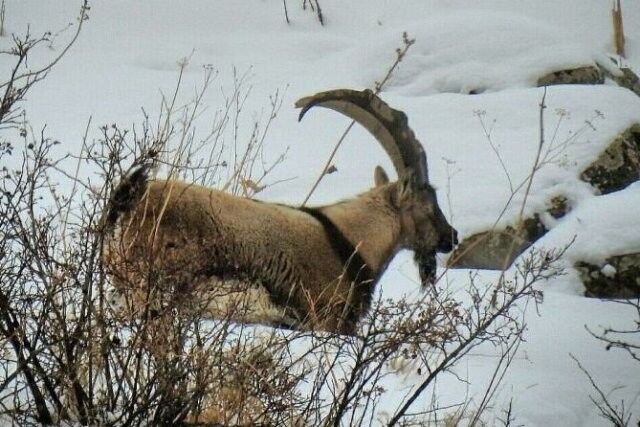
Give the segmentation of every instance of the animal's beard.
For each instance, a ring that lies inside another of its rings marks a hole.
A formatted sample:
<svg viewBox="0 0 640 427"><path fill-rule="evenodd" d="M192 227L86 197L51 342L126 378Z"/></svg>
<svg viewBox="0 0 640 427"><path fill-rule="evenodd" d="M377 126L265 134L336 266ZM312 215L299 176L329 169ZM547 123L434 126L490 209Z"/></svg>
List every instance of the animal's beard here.
<svg viewBox="0 0 640 427"><path fill-rule="evenodd" d="M434 284L436 280L437 264L435 251L419 247L414 250L414 258L419 270L419 274L422 287L425 288Z"/></svg>

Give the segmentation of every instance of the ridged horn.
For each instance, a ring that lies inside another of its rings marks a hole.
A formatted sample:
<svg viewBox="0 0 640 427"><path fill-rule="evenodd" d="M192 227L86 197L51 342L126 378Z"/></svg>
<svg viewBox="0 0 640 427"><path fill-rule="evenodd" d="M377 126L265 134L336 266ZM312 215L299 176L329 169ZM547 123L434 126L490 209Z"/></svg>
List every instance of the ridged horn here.
<svg viewBox="0 0 640 427"><path fill-rule="evenodd" d="M364 126L380 143L391 159L399 177L413 171L417 183L428 183L428 174L426 156L424 149L408 125L408 120L406 114L390 107L370 90L359 91L347 89L338 89L318 93L314 95L300 99L294 104L298 108L302 108L298 120L302 119L309 109L316 106L328 108L344 114Z"/></svg>

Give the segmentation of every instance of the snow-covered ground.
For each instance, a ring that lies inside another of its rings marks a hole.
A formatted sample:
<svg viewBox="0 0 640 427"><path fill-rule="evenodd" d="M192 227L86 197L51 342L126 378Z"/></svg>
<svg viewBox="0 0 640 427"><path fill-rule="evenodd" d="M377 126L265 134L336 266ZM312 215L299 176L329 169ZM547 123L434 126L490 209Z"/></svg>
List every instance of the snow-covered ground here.
<svg viewBox="0 0 640 427"><path fill-rule="evenodd" d="M248 75L251 92L244 107L246 136L253 119L268 110L268 96L279 90L284 104L268 135L269 152L275 155L290 147L284 164L270 176L272 180L291 179L260 192L260 199L301 203L348 121L331 111L315 111L300 124L292 104L300 97L336 87L365 88L382 79L395 58L404 31L417 40L381 95L392 107L406 111L411 126L427 150L431 179L439 191L440 205L464 238L493 224L510 196L510 185L517 186L531 170L539 137L538 113L543 90L534 87L536 79L549 71L607 61L612 49L610 2L599 0L483 0L404 0L398 3L381 0L321 0L327 25L321 27L312 12L302 10L301 1L287 0L291 23L287 25L281 1L157 1L149 2L113 1L92 3L89 20L74 47L45 80L31 91L25 106L35 130L47 123L47 135L62 141L61 150L77 152L89 117L93 117L90 138L98 137L98 125L114 123L127 127L142 120L141 107L153 118L159 112L161 95L174 89L180 60L188 58L181 100L187 101L203 77L202 66L211 66L220 73L203 102L211 108L198 121L204 128L232 86L232 67ZM607 392L621 385L610 397L640 415L640 365L621 352L607 351L585 331L585 326L631 326L633 313L620 305L582 297L582 286L571 268L568 275L544 284L545 298L538 315L530 312L527 340L500 390L495 406L503 409L512 397L517 424L578 426L606 424L588 398L592 390L570 355L576 355ZM547 89L546 138L560 153L546 164L535 178L525 213L540 212L553 195L567 194L574 210L563 219L542 218L551 230L537 245L559 247L578 236L566 259L598 262L610 255L640 251L640 187L637 183L618 193L596 197L592 189L577 177L615 135L640 119L640 97L608 83L602 86L557 86ZM326 177L312 198L313 203L326 203L361 192L371 185L376 163L393 170L383 151L363 129L353 129L336 158L337 172ZM6 7L6 32L24 33L28 24L33 34L64 29L77 13L79 2L52 0L9 0ZM495 363L493 355L477 354L467 358L468 386L452 378L438 383L439 400L455 403L482 390ZM410 254L399 254L378 287L385 296L395 297L419 291ZM623 0L628 64L640 71L640 2ZM74 29L68 29L30 65L55 57ZM517 194L499 222L513 223L524 197ZM449 271L446 278L462 287L468 276L468 270ZM1 58L0 73L7 74L8 60ZM10 37L2 37L0 48L9 47ZM490 280L495 273L481 272L483 279Z"/></svg>

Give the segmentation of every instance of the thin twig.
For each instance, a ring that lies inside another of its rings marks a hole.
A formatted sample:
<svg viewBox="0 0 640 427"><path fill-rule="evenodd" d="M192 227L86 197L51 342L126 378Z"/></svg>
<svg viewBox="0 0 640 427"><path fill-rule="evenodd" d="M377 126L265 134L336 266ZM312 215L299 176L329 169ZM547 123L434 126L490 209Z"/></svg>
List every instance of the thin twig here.
<svg viewBox="0 0 640 427"><path fill-rule="evenodd" d="M286 0L283 0L283 4L284 8L285 17L287 24L290 24L289 16L288 13Z"/></svg>

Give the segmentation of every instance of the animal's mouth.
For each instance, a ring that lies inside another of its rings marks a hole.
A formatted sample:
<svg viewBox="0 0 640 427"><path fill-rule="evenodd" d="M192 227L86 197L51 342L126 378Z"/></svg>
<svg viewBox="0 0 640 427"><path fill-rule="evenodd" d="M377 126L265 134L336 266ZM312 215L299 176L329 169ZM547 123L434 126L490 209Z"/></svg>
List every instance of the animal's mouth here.
<svg viewBox="0 0 640 427"><path fill-rule="evenodd" d="M415 260L418 266L421 284L423 288L435 284L437 277L437 269L436 252L432 250L416 249L415 252Z"/></svg>

